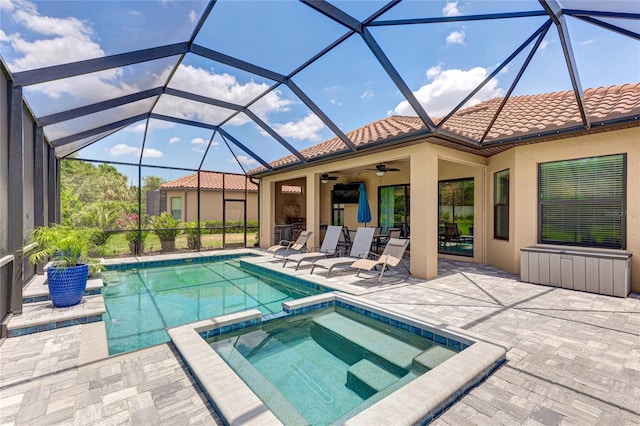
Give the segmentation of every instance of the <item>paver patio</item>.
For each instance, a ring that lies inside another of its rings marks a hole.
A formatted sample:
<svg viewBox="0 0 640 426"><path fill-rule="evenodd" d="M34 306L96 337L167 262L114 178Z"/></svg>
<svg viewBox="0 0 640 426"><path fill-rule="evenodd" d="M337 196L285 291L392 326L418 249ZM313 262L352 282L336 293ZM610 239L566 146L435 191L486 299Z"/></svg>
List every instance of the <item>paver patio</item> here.
<svg viewBox="0 0 640 426"><path fill-rule="evenodd" d="M506 424L604 424L609 425L640 424L640 298L621 299L517 282L517 277L493 268L470 263L440 260L438 279L427 281L398 279L398 274L385 274L385 283L378 285L375 278L359 282L370 291L364 298L499 339L510 344L507 363L436 420L433 424ZM93 323L8 339L0 347L0 424L209 424L220 423L178 355L169 344L104 359L87 339L102 323ZM330 280L352 279L352 275L338 275Z"/></svg>

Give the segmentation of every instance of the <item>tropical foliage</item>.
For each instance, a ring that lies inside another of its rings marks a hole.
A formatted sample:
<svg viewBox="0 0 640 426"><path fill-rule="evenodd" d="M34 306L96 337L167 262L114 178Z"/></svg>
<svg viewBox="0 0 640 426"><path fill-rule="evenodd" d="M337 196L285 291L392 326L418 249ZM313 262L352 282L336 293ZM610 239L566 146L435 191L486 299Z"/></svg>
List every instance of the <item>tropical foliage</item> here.
<svg viewBox="0 0 640 426"><path fill-rule="evenodd" d="M160 241L174 241L179 232L180 220L176 219L170 214L168 212L164 212L159 215L152 218L151 221L151 226L155 234L159 237Z"/></svg>
<svg viewBox="0 0 640 426"><path fill-rule="evenodd" d="M39 264L52 260L57 267L63 268L76 266L80 264L88 264L93 271L101 270L101 266L98 260L90 257L96 253L95 249L94 236L97 230L94 228L79 228L62 225L55 225L50 227L39 227L34 230L30 242L34 242L38 245L29 256L28 262L32 265Z"/></svg>

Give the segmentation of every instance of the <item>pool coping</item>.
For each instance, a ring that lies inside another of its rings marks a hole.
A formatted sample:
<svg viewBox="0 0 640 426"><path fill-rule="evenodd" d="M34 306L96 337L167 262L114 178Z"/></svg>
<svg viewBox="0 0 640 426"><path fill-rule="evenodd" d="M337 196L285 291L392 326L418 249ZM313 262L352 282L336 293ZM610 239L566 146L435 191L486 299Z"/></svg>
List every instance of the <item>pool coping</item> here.
<svg viewBox="0 0 640 426"><path fill-rule="evenodd" d="M360 313L368 312L397 322L399 327L407 329L411 332L432 332L448 340L459 342L464 346L463 350L446 361L347 420L345 424L356 425L385 424L392 418L397 425L424 424L436 418L470 390L481 382L505 361L509 346L502 342L488 339L479 334L398 311L347 294L332 292L283 303L284 315L298 315L328 306L347 306ZM210 346L203 337L211 336L256 325L271 320L263 318L260 311L254 309L213 318L167 329L170 338L215 410L226 424L252 424L269 425L282 423Z"/></svg>

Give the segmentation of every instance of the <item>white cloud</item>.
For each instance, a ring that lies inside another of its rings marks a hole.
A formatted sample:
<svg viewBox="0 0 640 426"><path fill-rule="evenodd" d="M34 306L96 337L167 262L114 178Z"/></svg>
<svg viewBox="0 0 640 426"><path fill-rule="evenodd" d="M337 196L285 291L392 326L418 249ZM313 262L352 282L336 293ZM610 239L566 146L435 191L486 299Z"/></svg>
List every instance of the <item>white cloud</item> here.
<svg viewBox="0 0 640 426"><path fill-rule="evenodd" d="M540 44L538 50L541 51L545 50L551 43L553 41L543 40Z"/></svg>
<svg viewBox="0 0 640 426"><path fill-rule="evenodd" d="M258 164L257 160L254 159L244 155L238 155L237 158L238 162L239 162L243 165L248 167L252 167ZM231 162L235 162L235 159L232 159Z"/></svg>
<svg viewBox="0 0 640 426"><path fill-rule="evenodd" d="M141 12L140 12L136 10L129 10L126 12L130 15L135 16L140 16L142 15Z"/></svg>
<svg viewBox="0 0 640 426"><path fill-rule="evenodd" d="M135 154L139 155L140 151L140 148L121 143L113 146L109 149L109 154L113 156L121 156L126 155Z"/></svg>
<svg viewBox="0 0 640 426"><path fill-rule="evenodd" d="M204 153L206 149L206 147L209 143L209 140L205 140L204 138L198 137L191 140L191 144L196 145L192 147L192 150L199 153ZM216 141L212 141L211 144L211 148L214 149L219 149L219 147L220 143Z"/></svg>
<svg viewBox="0 0 640 426"><path fill-rule="evenodd" d="M324 124L314 113L310 113L305 117L297 122L290 121L284 124L276 123L272 125L273 129L280 135L286 139L288 137L300 140L309 140L316 141L321 139L321 136L318 132L324 128Z"/></svg>
<svg viewBox="0 0 640 426"><path fill-rule="evenodd" d="M430 79L432 79L442 73L442 64L438 64L440 65L429 68L426 72L427 77Z"/></svg>
<svg viewBox="0 0 640 426"><path fill-rule="evenodd" d="M171 82L170 87L241 105L245 105L267 90L270 85L251 81L242 84L233 75L225 73L218 74L208 70L188 65L180 65ZM230 116L235 111L209 106L175 97L162 97L154 112L192 120L217 124ZM275 90L269 93L251 107L252 111L266 122L268 114L277 111L288 111L292 101L281 97L281 91ZM163 85L172 69L168 66L160 75L156 75L156 85ZM246 124L249 120L244 114L240 114L229 124L236 125Z"/></svg>
<svg viewBox="0 0 640 426"><path fill-rule="evenodd" d="M162 151L156 149L150 148L145 148L143 152L143 157L146 158L159 158L163 157L163 155Z"/></svg>
<svg viewBox="0 0 640 426"><path fill-rule="evenodd" d="M590 39L582 41L578 44L585 46L583 45L588 45L593 43L594 41L595 43L595 39Z"/></svg>
<svg viewBox="0 0 640 426"><path fill-rule="evenodd" d="M120 156L131 155L140 156L140 148L121 143L113 146L109 150L109 154L113 156ZM159 158L163 157L162 151L156 149L150 148L145 148L143 153L143 157L148 158Z"/></svg>
<svg viewBox="0 0 640 426"><path fill-rule="evenodd" d="M361 99L365 99L372 98L374 95L374 91L370 89L366 91L360 96Z"/></svg>
<svg viewBox="0 0 640 426"><path fill-rule="evenodd" d="M0 29L0 42L6 41L10 41L10 39L4 31Z"/></svg>
<svg viewBox="0 0 640 426"><path fill-rule="evenodd" d="M453 69L445 70L439 65L426 71L427 77L432 81L413 92L416 97L431 117L443 117L449 112L487 77L487 70L482 67L476 67L469 70ZM487 83L472 99L467 102L466 107L474 105L486 100L504 95L504 91L498 87L498 81L494 78ZM401 115L416 115L406 100L395 106L394 113Z"/></svg>
<svg viewBox="0 0 640 426"><path fill-rule="evenodd" d="M191 143L197 145L207 145L208 143L208 141L201 137L198 137L191 140Z"/></svg>
<svg viewBox="0 0 640 426"><path fill-rule="evenodd" d="M12 17L16 23L22 25L25 29L37 34L36 37L25 38L19 33L7 35L18 58L11 64L12 70L19 71L86 59L104 56L104 52L100 46L91 39L93 32L92 28L85 22L74 17L58 18L40 15L35 5L28 2L14 2L11 6L2 8L12 11ZM37 39L37 35L46 37Z"/></svg>
<svg viewBox="0 0 640 426"><path fill-rule="evenodd" d="M28 34L24 36L20 33L4 34L2 38L9 42L16 57L9 65L13 71L32 69L104 56L104 52L99 44L93 40L93 29L88 23L73 17L59 18L41 15L34 4L24 1L10 3L6 0L2 0L2 10L12 10L11 15L16 24L21 25ZM137 87L123 82L123 69L111 69L96 73L29 86L25 90L29 92L39 92L53 99L70 96L86 103L91 103L140 91ZM135 105L129 105L121 108L120 115L134 109Z"/></svg>
<svg viewBox="0 0 640 426"><path fill-rule="evenodd" d="M175 127L174 123L162 120L152 119L149 122L148 131L156 130L160 130L169 129ZM128 132L139 133L144 133L146 126L146 119L134 125L129 126L124 130Z"/></svg>
<svg viewBox="0 0 640 426"><path fill-rule="evenodd" d="M180 141L180 138L174 136L169 139L169 143L172 144L176 143Z"/></svg>
<svg viewBox="0 0 640 426"><path fill-rule="evenodd" d="M456 2L447 2L445 6L443 7L442 12L444 16L457 16L461 15L461 11L458 7L458 1L454 1Z"/></svg>
<svg viewBox="0 0 640 426"><path fill-rule="evenodd" d="M197 20L197 15L195 11L193 10L192 9L189 13L188 17L191 24L195 24Z"/></svg>
<svg viewBox="0 0 640 426"><path fill-rule="evenodd" d="M3 10L10 11L14 9L14 5L12 1L10 0L0 0L0 10Z"/></svg>
<svg viewBox="0 0 640 426"><path fill-rule="evenodd" d="M452 31L446 38L446 45L455 44L465 45L465 42L464 42L466 35L464 31Z"/></svg>

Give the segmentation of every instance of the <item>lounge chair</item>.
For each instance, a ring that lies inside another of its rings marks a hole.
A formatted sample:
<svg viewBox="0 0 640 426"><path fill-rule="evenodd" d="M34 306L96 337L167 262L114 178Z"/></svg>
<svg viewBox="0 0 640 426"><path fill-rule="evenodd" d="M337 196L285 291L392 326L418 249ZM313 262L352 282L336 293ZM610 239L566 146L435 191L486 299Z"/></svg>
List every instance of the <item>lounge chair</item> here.
<svg viewBox="0 0 640 426"><path fill-rule="evenodd" d="M315 262L310 272L311 275L316 267L328 269L327 276L328 277L334 267L342 265L349 265L358 259L365 258L370 250L375 230L375 228L369 227L358 227L349 255L350 256L322 259Z"/></svg>
<svg viewBox="0 0 640 426"><path fill-rule="evenodd" d="M310 261L314 259L327 257L336 255L338 241L342 231L342 226L329 226L326 231L324 240L319 250L311 252L292 254L284 258L283 268L285 267L288 261L297 262L295 269L297 271L302 261Z"/></svg>
<svg viewBox="0 0 640 426"><path fill-rule="evenodd" d="M280 251L285 250L285 253L292 251L303 253L306 249L306 244L308 240L312 234L312 231L302 231L295 242L293 241L282 240L279 244L269 247L267 250L274 253L273 257L275 257ZM282 254L283 258L286 255Z"/></svg>
<svg viewBox="0 0 640 426"><path fill-rule="evenodd" d="M357 260L351 264L351 267L358 269L357 277L363 269L370 271L378 266L383 266L378 279L380 281L385 271L391 267L395 267L402 264L409 273L409 269L403 259L404 254L409 244L410 240L408 239L390 238L386 245L382 254L376 259L361 259ZM373 256L377 256L374 253Z"/></svg>

